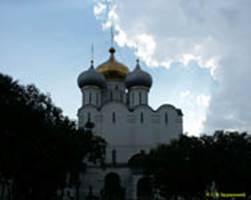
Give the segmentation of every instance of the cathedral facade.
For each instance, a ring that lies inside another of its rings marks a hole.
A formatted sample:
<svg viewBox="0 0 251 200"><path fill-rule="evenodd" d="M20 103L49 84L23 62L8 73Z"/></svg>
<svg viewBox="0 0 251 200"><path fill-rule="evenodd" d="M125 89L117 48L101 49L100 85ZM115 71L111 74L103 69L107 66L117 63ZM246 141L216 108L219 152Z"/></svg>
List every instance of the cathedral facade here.
<svg viewBox="0 0 251 200"><path fill-rule="evenodd" d="M150 74L141 69L138 59L135 68L130 72L128 67L116 60L114 47L109 49L110 56L108 60L95 68L92 60L90 69L81 73L78 78L78 85L82 94L82 105L78 111L78 122L79 128L83 128L88 121L95 123L94 133L102 137L107 141L108 145L106 150L105 161L108 167L104 169L98 166L92 165L87 168L87 173L82 175L81 179L83 186L81 190L83 194L83 199L90 190L97 198L104 187L106 176L112 173L116 174L121 181L121 185L125 190L125 195L126 199L137 199L137 185L142 175L133 173L127 166L128 160L134 155L142 151L146 152L160 144L166 143L181 134L183 130L182 115L182 111L172 105L168 104L161 105L156 111L149 106L148 97L153 82Z"/></svg>

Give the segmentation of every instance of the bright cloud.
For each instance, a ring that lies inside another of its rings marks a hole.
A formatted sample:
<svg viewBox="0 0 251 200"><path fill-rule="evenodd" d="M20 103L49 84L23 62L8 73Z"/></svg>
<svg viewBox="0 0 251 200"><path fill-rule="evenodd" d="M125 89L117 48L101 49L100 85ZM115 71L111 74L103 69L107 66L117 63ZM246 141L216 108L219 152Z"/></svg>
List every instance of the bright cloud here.
<svg viewBox="0 0 251 200"><path fill-rule="evenodd" d="M209 105L210 97L209 95L201 94L195 94L191 91L190 90L186 90L181 92L180 92L178 101L176 102L178 105L182 105L183 111L184 112L186 116L186 120L184 120L184 128L186 132L190 135L190 134L197 135L201 134L203 130L203 123L205 122L207 113L207 109Z"/></svg>
<svg viewBox="0 0 251 200"><path fill-rule="evenodd" d="M194 124L195 129L203 129L212 131L218 128L231 129L236 128L240 130L250 130L251 107L250 102L251 95L249 88L251 81L249 74L251 73L250 62L251 42L250 38L251 32L250 23L251 15L250 11L251 5L251 0L213 0L209 1L203 0L179 0L175 1L171 0L162 0L148 1L140 0L136 1L132 0L114 2L105 0L95 0L95 7L100 2L108 6L101 11L103 17L101 21L103 28L107 28L112 24L114 24L116 32L115 40L119 46L124 46L129 47L135 50L135 54L143 60L149 66L154 67L163 66L168 68L175 63L180 63L185 66L194 60L203 69L210 71L212 76L218 83L218 89L212 92L211 96L197 96L191 106L190 112L195 113L198 102L205 110L203 117L200 115L193 116ZM199 125L196 122L200 116L200 122L204 121L204 125Z"/></svg>
<svg viewBox="0 0 251 200"><path fill-rule="evenodd" d="M103 15L103 14L105 11L107 7L106 5L100 2L98 2L94 7L94 15L98 18Z"/></svg>
<svg viewBox="0 0 251 200"><path fill-rule="evenodd" d="M192 41L188 41L176 34L170 37L170 36L163 34L156 38L154 37L156 30L152 30L147 25L151 20L151 16L153 21L159 15L152 16L155 12L148 13L146 16L142 9L131 15L122 16L124 12L128 13L132 12L131 3L136 4L135 8L139 6L140 2L129 1L125 3L115 3L111 1L103 0L95 2L94 9L94 14L98 19L102 21L102 27L105 29L109 28L113 25L116 32L115 41L122 47L126 46L135 49L135 55L143 60L147 65L153 67L162 66L169 68L172 63L180 62L186 66L190 61L195 60L203 67L210 68L212 75L216 67L218 59L216 55L205 55L203 52L207 47L209 43L213 43L212 38L208 38L208 37L197 40L189 39ZM153 2L154 6L162 6L163 1L159 1ZM169 28L168 24L159 24L164 27ZM160 53L164 47L166 53ZM147 8L152 5L151 3L147 3ZM166 12L157 14L165 15ZM164 23L170 21L164 19ZM174 4L175 8L178 9L177 5ZM124 23L128 21L130 23Z"/></svg>
<svg viewBox="0 0 251 200"><path fill-rule="evenodd" d="M208 108L210 101L210 96L206 95L198 95L196 98L196 103L200 106L207 108Z"/></svg>

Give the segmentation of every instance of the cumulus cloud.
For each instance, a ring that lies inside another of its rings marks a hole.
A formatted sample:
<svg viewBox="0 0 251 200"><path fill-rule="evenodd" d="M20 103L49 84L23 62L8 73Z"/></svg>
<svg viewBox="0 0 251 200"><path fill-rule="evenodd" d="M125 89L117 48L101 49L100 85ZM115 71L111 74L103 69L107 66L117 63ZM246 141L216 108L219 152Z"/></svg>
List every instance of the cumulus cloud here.
<svg viewBox="0 0 251 200"><path fill-rule="evenodd" d="M100 9L99 15L103 28L107 28L112 24L114 24L116 32L115 40L118 45L130 47L135 50L135 54L143 60L148 66L155 67L162 66L169 68L174 63L180 63L187 66L190 61L196 61L200 67L206 70L210 70L212 76L218 84L218 88L212 92L210 100L206 97L199 97L195 102L206 105L207 110L207 114L204 120L204 130L212 130L217 128L250 130L251 126L249 122L251 118L250 94L249 89L251 82L249 75L251 71L250 62L251 42L250 38L251 32L250 24L251 16L251 1L247 0L213 0L209 1L205 0L179 0L175 1L169 0L162 0L148 1L140 0L136 1L132 0L111 2L113 0L96 0L95 3L96 10L100 3L106 5L106 9Z"/></svg>
<svg viewBox="0 0 251 200"><path fill-rule="evenodd" d="M199 95L196 97L196 101L199 106L202 106L206 108L209 106L210 100L210 96L206 95Z"/></svg>
<svg viewBox="0 0 251 200"><path fill-rule="evenodd" d="M94 15L98 18L103 15L103 14L105 11L107 7L106 5L100 2L99 2L95 5L94 10Z"/></svg>
<svg viewBox="0 0 251 200"><path fill-rule="evenodd" d="M203 123L205 122L206 118L206 111L209 105L210 100L210 96L205 94L196 94L189 90L186 90L179 93L179 97L177 102L176 103L180 105L183 105L183 112L184 112L186 116L186 120L184 120L184 125L187 129L185 130L188 134L199 135L203 130Z"/></svg>
<svg viewBox="0 0 251 200"><path fill-rule="evenodd" d="M172 63L179 62L186 65L192 60L197 60L202 67L211 69L212 75L217 65L219 55L211 53L206 50L209 47L217 47L218 49L217 42L205 31L201 31L200 14L190 16L191 9L202 7L200 3L196 4L197 1L191 1L195 3L188 3L185 1L174 1L159 0L152 2L138 1L136 2L132 0L121 2L114 2L110 0L101 0L99 1L95 1L94 10L95 16L102 21L102 25L104 29L108 28L113 24L116 31L115 41L122 47L126 46L135 49L135 54L150 66L162 66L169 68ZM196 32L203 32L203 36L201 36ZM102 11L97 14L97 10ZM108 8L106 9L99 9L101 8Z"/></svg>

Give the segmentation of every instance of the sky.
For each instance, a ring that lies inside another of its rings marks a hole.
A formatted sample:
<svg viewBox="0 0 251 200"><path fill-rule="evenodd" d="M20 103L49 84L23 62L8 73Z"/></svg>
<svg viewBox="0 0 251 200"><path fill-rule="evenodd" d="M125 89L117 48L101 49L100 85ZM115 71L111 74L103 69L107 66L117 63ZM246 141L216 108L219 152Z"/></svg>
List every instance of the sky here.
<svg viewBox="0 0 251 200"><path fill-rule="evenodd" d="M23 84L34 84L43 92L51 96L55 104L63 109L64 114L77 121L76 113L81 103L81 94L77 84L77 78L79 74L90 66L91 52L91 45L94 44L94 53L95 67L108 59L108 50L111 45L110 26L114 26L114 40L117 59L127 65L131 71L135 67L136 59L140 59L142 68L150 73L153 78L153 86L150 92L150 105L156 109L163 103L168 103L182 109L184 116L184 132L190 135L210 134L219 129L247 131L251 130L251 94L250 90L251 58L251 25L251 0L245 0L152 0L42 0L0 0L0 72L11 76Z"/></svg>

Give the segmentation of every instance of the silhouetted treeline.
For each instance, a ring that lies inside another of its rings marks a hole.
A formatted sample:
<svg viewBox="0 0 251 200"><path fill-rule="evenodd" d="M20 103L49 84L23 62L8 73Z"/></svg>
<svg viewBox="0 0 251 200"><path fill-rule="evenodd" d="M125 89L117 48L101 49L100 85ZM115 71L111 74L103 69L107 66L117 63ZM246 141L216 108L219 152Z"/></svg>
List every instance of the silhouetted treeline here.
<svg viewBox="0 0 251 200"><path fill-rule="evenodd" d="M43 94L33 85L24 86L13 80L8 76L0 74L0 184L1 188L0 195L1 200L7 187L8 189L9 200L44 200L48 200L52 198L56 190L65 187L65 181L67 176L69 176L68 184L73 184L78 190L80 183L77 175L81 169L83 170L83 158L93 161L97 159L102 158L105 146L105 141L99 137L93 136L90 129L87 131L81 130L77 130L75 123L63 115L61 110L53 104L49 96Z"/></svg>
<svg viewBox="0 0 251 200"><path fill-rule="evenodd" d="M158 148L154 149L148 154L141 153L134 156L130 159L129 164L133 169L143 168L146 175L152 177L152 186L159 191L160 195L168 199L171 197L177 198L179 196L189 200L196 196L199 199L205 199L205 192L215 192L215 191L227 193L241 193L246 192L247 196L251 194L251 137L245 133L232 132L216 131L214 135L210 136L192 137L182 135L177 139L172 141L168 144L159 146Z"/></svg>

